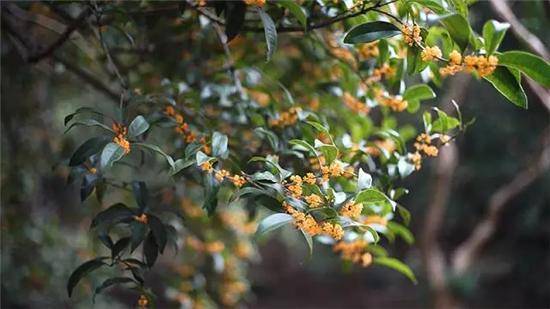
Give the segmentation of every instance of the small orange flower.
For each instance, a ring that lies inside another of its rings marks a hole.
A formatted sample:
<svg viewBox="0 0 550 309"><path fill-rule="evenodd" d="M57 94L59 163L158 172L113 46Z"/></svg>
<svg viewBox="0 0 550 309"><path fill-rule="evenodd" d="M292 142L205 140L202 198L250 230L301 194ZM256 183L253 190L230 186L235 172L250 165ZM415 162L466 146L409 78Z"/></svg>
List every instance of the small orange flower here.
<svg viewBox="0 0 550 309"><path fill-rule="evenodd" d="M134 220L144 224L147 224L148 222L148 218L146 214L144 213L143 213L139 216L133 216L133 218Z"/></svg>

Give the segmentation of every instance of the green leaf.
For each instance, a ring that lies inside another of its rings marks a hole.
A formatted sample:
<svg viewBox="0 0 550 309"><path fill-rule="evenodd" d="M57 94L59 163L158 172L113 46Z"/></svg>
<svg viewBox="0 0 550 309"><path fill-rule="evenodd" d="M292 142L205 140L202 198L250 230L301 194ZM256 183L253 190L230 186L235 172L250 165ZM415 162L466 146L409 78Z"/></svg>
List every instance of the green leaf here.
<svg viewBox="0 0 550 309"><path fill-rule="evenodd" d="M205 199L202 208L207 211L208 216L212 216L214 213L218 205L218 193L220 189L220 185L213 181L212 175L207 175L204 177L205 183Z"/></svg>
<svg viewBox="0 0 550 309"><path fill-rule="evenodd" d="M261 8L257 8L257 11L261 19L263 24L266 42L267 46L267 51L266 60L268 63L271 59L277 47L277 34L276 27L271 17Z"/></svg>
<svg viewBox="0 0 550 309"><path fill-rule="evenodd" d="M400 29L392 23L380 21L376 21L374 22L370 22L359 25L353 28L345 35L344 39L344 43L351 44L366 43L375 41L381 39L385 38L392 37L401 33Z"/></svg>
<svg viewBox="0 0 550 309"><path fill-rule="evenodd" d="M494 53L498 48L504 37L506 32L510 26L508 23L501 23L497 21L493 20L489 20L484 24L483 31L483 36L485 43L485 48L486 52L490 55Z"/></svg>
<svg viewBox="0 0 550 309"><path fill-rule="evenodd" d="M397 165L398 171L402 178L404 178L410 175L415 170L415 166L411 164L407 161L405 157L401 157L398 162Z"/></svg>
<svg viewBox="0 0 550 309"><path fill-rule="evenodd" d="M391 221L387 223L387 227L394 233L400 236L407 244L412 245L415 241L414 237L410 231L404 226L398 223L392 222Z"/></svg>
<svg viewBox="0 0 550 309"><path fill-rule="evenodd" d="M159 154L164 157L164 158L168 163L173 170L174 168L174 162L173 158L162 151L158 146L150 144L144 143L134 143L134 145L142 147L150 150Z"/></svg>
<svg viewBox="0 0 550 309"><path fill-rule="evenodd" d="M432 125L432 131L443 133L446 133L451 130L459 126L460 125L460 121L454 117L448 116L445 112L435 107L432 109L436 110L436 111L438 115L438 119L435 120Z"/></svg>
<svg viewBox="0 0 550 309"><path fill-rule="evenodd" d="M137 283L136 281L130 278L126 277L113 277L115 278L110 278L105 280L102 284L95 289L93 297L93 301L95 301L95 298L97 294L99 294L106 289L114 285L129 283Z"/></svg>
<svg viewBox="0 0 550 309"><path fill-rule="evenodd" d="M75 121L66 129L64 133L66 133L70 131L73 127L80 126L92 127L93 126L99 127L108 131L114 133L112 129L106 125L94 119L82 119L84 120Z"/></svg>
<svg viewBox="0 0 550 309"><path fill-rule="evenodd" d="M97 214L92 221L90 228L96 227L100 225L110 225L131 218L135 215L134 211L123 204L117 203L102 211Z"/></svg>
<svg viewBox="0 0 550 309"><path fill-rule="evenodd" d="M264 172L257 172L252 175L252 180L255 181L267 181L272 182L274 183L278 181L277 179L271 172L267 171L262 171Z"/></svg>
<svg viewBox="0 0 550 309"><path fill-rule="evenodd" d="M440 22L445 26L452 38L458 45L462 49L460 50L464 50L468 44L471 33L471 29L469 24L467 20L463 15L459 14L450 14L440 19Z"/></svg>
<svg viewBox="0 0 550 309"><path fill-rule="evenodd" d="M289 144L298 146L301 148L302 148L307 151L312 152L310 153L316 156L317 154L317 152L314 147L307 142L303 140L295 139L289 141Z"/></svg>
<svg viewBox="0 0 550 309"><path fill-rule="evenodd" d="M91 156L99 152L109 141L109 139L103 136L98 137L94 137L89 139L80 146L78 148L72 156L69 163L69 166L75 166L79 165L83 163Z"/></svg>
<svg viewBox="0 0 550 309"><path fill-rule="evenodd" d="M382 192L377 189L373 188L369 188L359 192L356 196L355 201L357 203L375 203L386 202L390 204L392 207L394 211L397 205L397 203L396 202L392 200Z"/></svg>
<svg viewBox="0 0 550 309"><path fill-rule="evenodd" d="M67 288L68 296L71 297L73 289L78 283L81 279L91 272L107 264L102 261L108 258L106 257L100 257L95 259L88 261L80 265L77 269L73 271L68 281Z"/></svg>
<svg viewBox="0 0 550 309"><path fill-rule="evenodd" d="M149 197L147 187L145 182L141 181L132 181L132 186L134 197L141 211L142 211L146 208L147 202Z"/></svg>
<svg viewBox="0 0 550 309"><path fill-rule="evenodd" d="M124 238L120 238L113 246L111 251L111 255L112 259L115 259L130 243L130 237L122 237Z"/></svg>
<svg viewBox="0 0 550 309"><path fill-rule="evenodd" d="M113 163L117 162L118 161L123 157L125 153L123 148L116 143L112 142L110 142L104 147L100 157L100 165L101 169L105 169L111 167Z"/></svg>
<svg viewBox="0 0 550 309"><path fill-rule="evenodd" d="M143 249L143 255L144 253L146 263L149 268L153 266L155 263L158 256L158 253L159 249L152 232L149 232L144 244Z"/></svg>
<svg viewBox="0 0 550 309"><path fill-rule="evenodd" d="M196 160L191 159L187 160L181 159L179 159L174 162L174 166L171 173L172 176L175 175L181 171L195 164Z"/></svg>
<svg viewBox="0 0 550 309"><path fill-rule="evenodd" d="M130 124L128 128L128 133L130 137L134 138L146 132L149 128L150 127L148 122L147 121L143 116L139 115L130 123Z"/></svg>
<svg viewBox="0 0 550 309"><path fill-rule="evenodd" d="M306 123L312 126L317 130L320 132L323 132L329 134L329 130L323 125L317 122L311 121L306 121Z"/></svg>
<svg viewBox="0 0 550 309"><path fill-rule="evenodd" d="M313 241L312 236L307 233L301 229L300 230L305 239L308 246L309 257L311 257L313 253Z"/></svg>
<svg viewBox="0 0 550 309"><path fill-rule="evenodd" d="M357 190L369 189L372 185L372 176L369 174L365 172L364 172L362 168L360 168L358 174L358 179Z"/></svg>
<svg viewBox="0 0 550 309"><path fill-rule="evenodd" d="M527 98L525 93L521 85L519 80L514 75L511 70L504 67L497 67L495 71L490 75L483 78L488 81L492 84L494 88L498 90L502 95L515 105L522 108L527 109L528 105Z"/></svg>
<svg viewBox="0 0 550 309"><path fill-rule="evenodd" d="M411 215L409 211L405 208L402 206L398 205L397 207L399 215L400 215L403 220L403 221L405 225L409 225L411 219Z"/></svg>
<svg viewBox="0 0 550 309"><path fill-rule="evenodd" d="M104 116L102 113L98 112L92 108L88 107L80 107L82 108L78 108L75 112L68 115L64 118L64 123L65 127L75 116L77 116L81 114L88 114L97 115L102 117Z"/></svg>
<svg viewBox="0 0 550 309"><path fill-rule="evenodd" d="M436 95L432 89L427 85L423 84L419 84L410 87L406 89L403 95L403 99L408 101L419 100L419 101L424 100L431 99L436 97Z"/></svg>
<svg viewBox="0 0 550 309"><path fill-rule="evenodd" d="M131 237L130 235L131 248L131 252L133 252L143 241L146 235L147 229L147 225L135 220L134 220L130 223Z"/></svg>
<svg viewBox="0 0 550 309"><path fill-rule="evenodd" d="M198 167L199 166L215 158L210 157L203 152L202 151L198 151L195 156L195 160Z"/></svg>
<svg viewBox="0 0 550 309"><path fill-rule="evenodd" d="M87 198L93 191L96 186L96 184L98 180L98 176L95 174L86 174L82 179L80 190L80 194L81 202L85 201Z"/></svg>
<svg viewBox="0 0 550 309"><path fill-rule="evenodd" d="M294 1L290 0L280 0L276 2L276 3L285 8L289 10L291 14L295 17L302 26L306 29L307 21L307 17L305 12L301 6Z"/></svg>
<svg viewBox="0 0 550 309"><path fill-rule="evenodd" d="M428 63L427 62L423 62L421 58L421 49L416 46L412 46L407 48L407 73L410 75L422 71Z"/></svg>
<svg viewBox="0 0 550 309"><path fill-rule="evenodd" d="M272 231L285 225L293 221L293 217L291 215L283 213L276 213L278 214L273 214L263 219L259 224L256 233L257 236L259 236Z"/></svg>
<svg viewBox="0 0 550 309"><path fill-rule="evenodd" d="M160 253L163 253L165 247L167 242L167 237L166 230L161 220L157 217L149 214L148 217L148 224L153 234L155 241L159 248Z"/></svg>
<svg viewBox="0 0 550 309"><path fill-rule="evenodd" d="M507 67L519 70L526 75L545 87L550 87L550 64L543 59L530 53L519 51L509 51L498 55L499 61L499 65L507 66Z"/></svg>
<svg viewBox="0 0 550 309"><path fill-rule="evenodd" d="M430 9L435 13L439 15L446 14L447 12L443 6L438 2L434 0L412 0L411 2L417 3L424 7L426 7Z"/></svg>
<svg viewBox="0 0 550 309"><path fill-rule="evenodd" d="M391 268L401 273L410 279L413 283L417 283L416 277L412 271L407 265L396 259L387 257L378 257L374 259L374 263L377 264Z"/></svg>
<svg viewBox="0 0 550 309"><path fill-rule="evenodd" d="M228 138L226 135L219 132L214 132L212 136L212 155L216 157L220 157L224 156L227 151L228 147Z"/></svg>
<svg viewBox="0 0 550 309"><path fill-rule="evenodd" d="M263 138L267 138L268 141L273 150L277 151L278 149L279 140L276 134L273 133L273 132L262 127L254 128L254 132L258 135Z"/></svg>
<svg viewBox="0 0 550 309"><path fill-rule="evenodd" d="M319 149L319 151L323 154L324 158L325 156L326 164L331 164L338 156L339 151L337 147L335 145L325 144L322 142L316 139L315 142L315 148Z"/></svg>

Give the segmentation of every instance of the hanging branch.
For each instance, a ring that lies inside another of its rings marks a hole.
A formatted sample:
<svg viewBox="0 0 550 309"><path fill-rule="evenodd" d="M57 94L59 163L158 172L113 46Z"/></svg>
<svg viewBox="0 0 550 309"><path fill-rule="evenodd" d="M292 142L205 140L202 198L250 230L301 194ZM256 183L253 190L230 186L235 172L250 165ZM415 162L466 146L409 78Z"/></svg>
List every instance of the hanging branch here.
<svg viewBox="0 0 550 309"><path fill-rule="evenodd" d="M508 183L502 186L492 194L489 200L489 205L487 213L484 219L478 223L471 234L456 250L452 258L453 268L454 273L460 275L467 271L482 249L492 237L495 232L504 207L527 188L550 168L550 127L547 127L542 134L541 141L543 148L538 156L535 160L529 160L530 164L519 173Z"/></svg>

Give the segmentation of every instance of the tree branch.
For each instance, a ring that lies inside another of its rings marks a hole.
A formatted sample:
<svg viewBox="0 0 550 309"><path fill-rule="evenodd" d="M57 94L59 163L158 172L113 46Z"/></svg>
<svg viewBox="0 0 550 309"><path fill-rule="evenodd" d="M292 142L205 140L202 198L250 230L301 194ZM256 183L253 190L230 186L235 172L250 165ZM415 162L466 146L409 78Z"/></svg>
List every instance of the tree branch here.
<svg viewBox="0 0 550 309"><path fill-rule="evenodd" d="M28 57L27 60L28 62L33 63L37 62L43 59L52 55L54 51L63 45L69 38L74 31L80 27L85 20L91 13L91 9L87 6L78 16L65 30L54 42L42 51Z"/></svg>
<svg viewBox="0 0 550 309"><path fill-rule="evenodd" d="M544 43L542 42L533 34L519 21L505 1L501 0L489 0L495 12L502 18L511 25L511 29L519 40L523 41L530 49L539 54L542 58L548 59L549 54L545 47Z"/></svg>
<svg viewBox="0 0 550 309"><path fill-rule="evenodd" d="M306 32L310 30L313 30L326 27L338 22L361 15L373 10L377 9L390 4L398 0L392 0L385 3L381 3L380 1L373 6L363 8L357 12L340 15L328 19L314 24L308 25L306 28L300 25L292 26L280 26L276 28L277 33L290 32ZM189 5L199 13L218 25L225 26L225 21L212 14L206 10L193 4L192 2L188 0L187 3ZM265 28L261 27L251 27L245 25L242 29L243 31L256 32L263 32Z"/></svg>
<svg viewBox="0 0 550 309"><path fill-rule="evenodd" d="M550 127L546 127L541 137L543 148L536 160L531 160L528 166L508 183L502 186L494 193L490 196L488 211L484 219L476 226L471 234L456 250L452 259L452 265L454 273L459 275L467 271L482 249L494 234L499 219L505 205L515 198L530 185L550 167Z"/></svg>
<svg viewBox="0 0 550 309"><path fill-rule="evenodd" d="M65 66L67 70L68 70L77 76L90 85L95 89L103 93L108 97L118 103L120 96L117 92L113 90L104 84L91 73L68 61L64 57L60 57L54 54L53 55L53 59L59 62Z"/></svg>
<svg viewBox="0 0 550 309"><path fill-rule="evenodd" d="M437 159L432 182L433 184L432 199L428 205L423 226L422 236L422 254L423 262L426 268L427 277L433 290L435 299L434 308L448 308L454 306L454 300L447 286L447 264L444 253L439 244L438 239L445 215L447 202L451 192L453 176L458 164L458 151L455 143L451 143L441 149L440 153ZM454 98L459 104L466 93L469 83L471 80L471 75L457 75L451 82L448 93L441 101L444 104L441 109L450 114L454 108L451 102Z"/></svg>
<svg viewBox="0 0 550 309"><path fill-rule="evenodd" d="M505 1L499 0L490 0L493 9L502 19L510 24L512 32L515 34L516 38L526 44L530 49L538 54L545 59L549 59L549 53L544 44L540 39L532 33L519 21ZM527 79L527 85L538 98L548 111L550 113L550 92L536 83L529 79Z"/></svg>

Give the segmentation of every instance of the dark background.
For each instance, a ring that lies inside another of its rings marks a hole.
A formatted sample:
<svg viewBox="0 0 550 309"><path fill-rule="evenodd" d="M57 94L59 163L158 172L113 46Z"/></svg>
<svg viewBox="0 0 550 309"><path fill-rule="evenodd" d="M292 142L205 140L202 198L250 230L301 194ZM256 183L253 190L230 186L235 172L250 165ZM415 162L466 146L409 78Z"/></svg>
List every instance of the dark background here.
<svg viewBox="0 0 550 309"><path fill-rule="evenodd" d="M67 277L75 266L86 254L92 240L85 222L96 210L78 201L78 188L65 184L66 170L57 166L80 141L73 135L63 135L63 117L81 105L103 106L105 100L101 94L82 84L50 62L32 65L25 63L13 46L2 37L1 81L2 177L2 308L34 308L91 307L90 298L84 298L68 301L64 287ZM439 90L438 98L444 98L448 89L463 88L458 95L464 117L477 119L474 125L457 140L458 164L450 183L450 195L445 207L442 229L436 238L446 258L468 237L487 212L489 200L495 191L512 180L537 158L542 146L540 135L549 124L549 114L538 98L526 87L530 103L529 110L521 110L507 103L488 83L456 77ZM392 254L402 258L413 268L419 279L418 285L414 285L397 273L377 267L345 271L330 250L319 245L310 261L299 239L283 233L260 245L262 260L251 268L254 296L248 306L259 308L333 308L340 307L398 308L426 307L434 304L434 294L430 287L422 258L421 241L410 247L400 242L392 246ZM550 301L550 173L543 172L535 181L507 202L498 218L495 232L469 270L461 276L454 276L449 269L446 285L458 301L467 307L486 308L549 308ZM412 230L419 239L425 227L425 217L438 183L435 175L437 160L431 160L422 171L407 179L404 185L415 189L402 202L413 213ZM548 5L537 1L508 2L528 28L548 43ZM473 28L480 31L481 21L496 17L487 2L482 1L472 6ZM502 50L527 49L509 33L503 43ZM116 307L125 301L115 296L112 301L104 297L98 298L97 308Z"/></svg>

